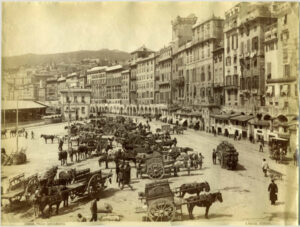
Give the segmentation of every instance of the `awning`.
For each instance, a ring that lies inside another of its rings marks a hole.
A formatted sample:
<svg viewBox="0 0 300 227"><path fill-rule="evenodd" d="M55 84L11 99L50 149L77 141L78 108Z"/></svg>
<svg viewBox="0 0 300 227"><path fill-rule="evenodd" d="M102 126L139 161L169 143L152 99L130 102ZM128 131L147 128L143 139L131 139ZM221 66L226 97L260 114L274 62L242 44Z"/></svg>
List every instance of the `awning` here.
<svg viewBox="0 0 300 227"><path fill-rule="evenodd" d="M241 122L245 122L250 120L251 119L256 118L254 116L246 115L242 115L238 116L235 116L230 118L230 120L235 120Z"/></svg>
<svg viewBox="0 0 300 227"><path fill-rule="evenodd" d="M201 117L202 115L202 113L198 111L193 111L195 112L190 113L190 116Z"/></svg>
<svg viewBox="0 0 300 227"><path fill-rule="evenodd" d="M178 123L181 125L182 125L186 122L188 121L185 119L182 120Z"/></svg>
<svg viewBox="0 0 300 227"><path fill-rule="evenodd" d="M281 90L281 95L285 95L285 97L288 93L288 85L283 85L282 89Z"/></svg>
<svg viewBox="0 0 300 227"><path fill-rule="evenodd" d="M269 127L270 126L270 122L265 120L260 120L252 122L253 125L265 127Z"/></svg>
<svg viewBox="0 0 300 227"><path fill-rule="evenodd" d="M212 115L210 116L217 119L226 120L227 120L232 117L242 115L240 113L237 113L233 114L218 114Z"/></svg>
<svg viewBox="0 0 300 227"><path fill-rule="evenodd" d="M44 109L48 107L45 105L43 105L33 101L18 101L18 105L17 106L17 101L6 101L2 102L2 110L16 110L18 106L19 111L20 110L25 109Z"/></svg>

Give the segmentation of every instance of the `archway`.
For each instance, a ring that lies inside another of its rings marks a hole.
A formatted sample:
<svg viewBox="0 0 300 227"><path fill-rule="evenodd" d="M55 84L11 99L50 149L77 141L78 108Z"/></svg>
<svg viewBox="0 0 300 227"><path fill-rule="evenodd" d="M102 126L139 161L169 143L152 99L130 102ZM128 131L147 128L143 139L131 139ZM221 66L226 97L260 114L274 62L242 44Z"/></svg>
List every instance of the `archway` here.
<svg viewBox="0 0 300 227"><path fill-rule="evenodd" d="M288 122L288 118L284 115L280 115L276 118L281 122Z"/></svg>
<svg viewBox="0 0 300 227"><path fill-rule="evenodd" d="M262 118L265 120L271 120L271 116L268 114L267 114Z"/></svg>

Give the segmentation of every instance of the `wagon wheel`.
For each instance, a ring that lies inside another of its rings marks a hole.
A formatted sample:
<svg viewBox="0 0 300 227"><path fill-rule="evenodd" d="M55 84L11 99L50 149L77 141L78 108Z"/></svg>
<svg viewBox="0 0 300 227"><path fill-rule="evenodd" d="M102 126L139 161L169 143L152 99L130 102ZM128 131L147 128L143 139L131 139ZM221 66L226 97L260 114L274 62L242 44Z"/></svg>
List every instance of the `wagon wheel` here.
<svg viewBox="0 0 300 227"><path fill-rule="evenodd" d="M89 196L93 198L95 196L96 196L99 191L99 190L102 186L101 181L102 178L100 174L96 174L94 175L90 178L90 179L88 183L87 189Z"/></svg>
<svg viewBox="0 0 300 227"><path fill-rule="evenodd" d="M24 192L26 200L29 201L31 197L35 192L38 188L39 184L38 178L37 177L33 177L35 178L30 179L25 189L25 194Z"/></svg>
<svg viewBox="0 0 300 227"><path fill-rule="evenodd" d="M169 222L174 220L176 212L176 208L174 204L170 200L162 198L154 201L148 208L148 216L150 220L154 222L157 221L162 221Z"/></svg>
<svg viewBox="0 0 300 227"><path fill-rule="evenodd" d="M164 175L165 172L164 167L162 163L152 163L148 165L147 166L147 172L148 176L152 179L161 179Z"/></svg>

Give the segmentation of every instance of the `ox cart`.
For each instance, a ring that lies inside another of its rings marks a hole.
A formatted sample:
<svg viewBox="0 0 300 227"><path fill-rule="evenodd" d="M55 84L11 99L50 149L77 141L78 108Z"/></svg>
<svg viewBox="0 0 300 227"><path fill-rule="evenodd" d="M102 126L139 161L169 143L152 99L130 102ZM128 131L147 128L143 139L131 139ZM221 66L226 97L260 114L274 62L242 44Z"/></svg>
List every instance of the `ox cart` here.
<svg viewBox="0 0 300 227"><path fill-rule="evenodd" d="M30 177L25 178L25 174L23 173L21 174L16 176L10 179L9 180L9 185L7 189L6 193L2 194L1 199L7 199L10 203L11 204L16 201L18 201L19 202L24 196L27 202L34 193L37 188L38 184L38 176L37 174L29 176Z"/></svg>
<svg viewBox="0 0 300 227"><path fill-rule="evenodd" d="M70 194L70 197L74 199L76 197L81 197L87 194L89 197L94 198L99 192L103 190L107 187L106 182L108 180L111 182L112 173L104 173L100 170L95 171L91 172L89 168L88 169L84 169L76 172L73 177L72 183L66 186L66 190L68 190Z"/></svg>
<svg viewBox="0 0 300 227"><path fill-rule="evenodd" d="M222 168L231 169L233 170L236 169L238 162L238 157L239 153L238 153L233 145L226 141L223 141L218 145L216 150L217 154L217 158Z"/></svg>

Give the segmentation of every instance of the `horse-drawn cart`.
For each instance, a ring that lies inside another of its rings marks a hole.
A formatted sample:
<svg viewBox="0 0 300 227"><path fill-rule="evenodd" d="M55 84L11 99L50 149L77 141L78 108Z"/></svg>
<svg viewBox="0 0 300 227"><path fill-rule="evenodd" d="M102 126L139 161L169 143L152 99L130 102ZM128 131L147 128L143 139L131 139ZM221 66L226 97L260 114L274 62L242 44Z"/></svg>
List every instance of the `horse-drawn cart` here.
<svg viewBox="0 0 300 227"><path fill-rule="evenodd" d="M10 179L9 180L9 185L7 189L6 193L2 194L1 199L5 199L9 200L10 204L16 201L20 201L24 195L26 200L29 200L30 198L34 193L37 188L38 177L37 174L30 176L26 178L25 177L24 173L21 174L16 176Z"/></svg>
<svg viewBox="0 0 300 227"><path fill-rule="evenodd" d="M238 157L239 153L236 150L233 145L226 141L223 141L218 145L216 150L217 152L217 158L219 161L222 168L231 169L236 169L238 162Z"/></svg>
<svg viewBox="0 0 300 227"><path fill-rule="evenodd" d="M174 169L174 161L168 161L164 160L164 156L158 153L159 152L154 152L151 156L151 157L146 158L145 163L140 164L140 165L137 169L137 175L143 176L142 175L142 174L146 174L152 179L159 179L163 178L165 174L170 174Z"/></svg>
<svg viewBox="0 0 300 227"><path fill-rule="evenodd" d="M93 198L95 196L101 191L105 189L107 187L106 184L106 180L108 180L111 182L112 173L104 173L100 170L92 172L88 169L90 168L75 172L73 178L72 183L66 186L66 190L68 190L70 194L70 197L74 199L74 198L78 196L81 197L87 194L89 196Z"/></svg>

